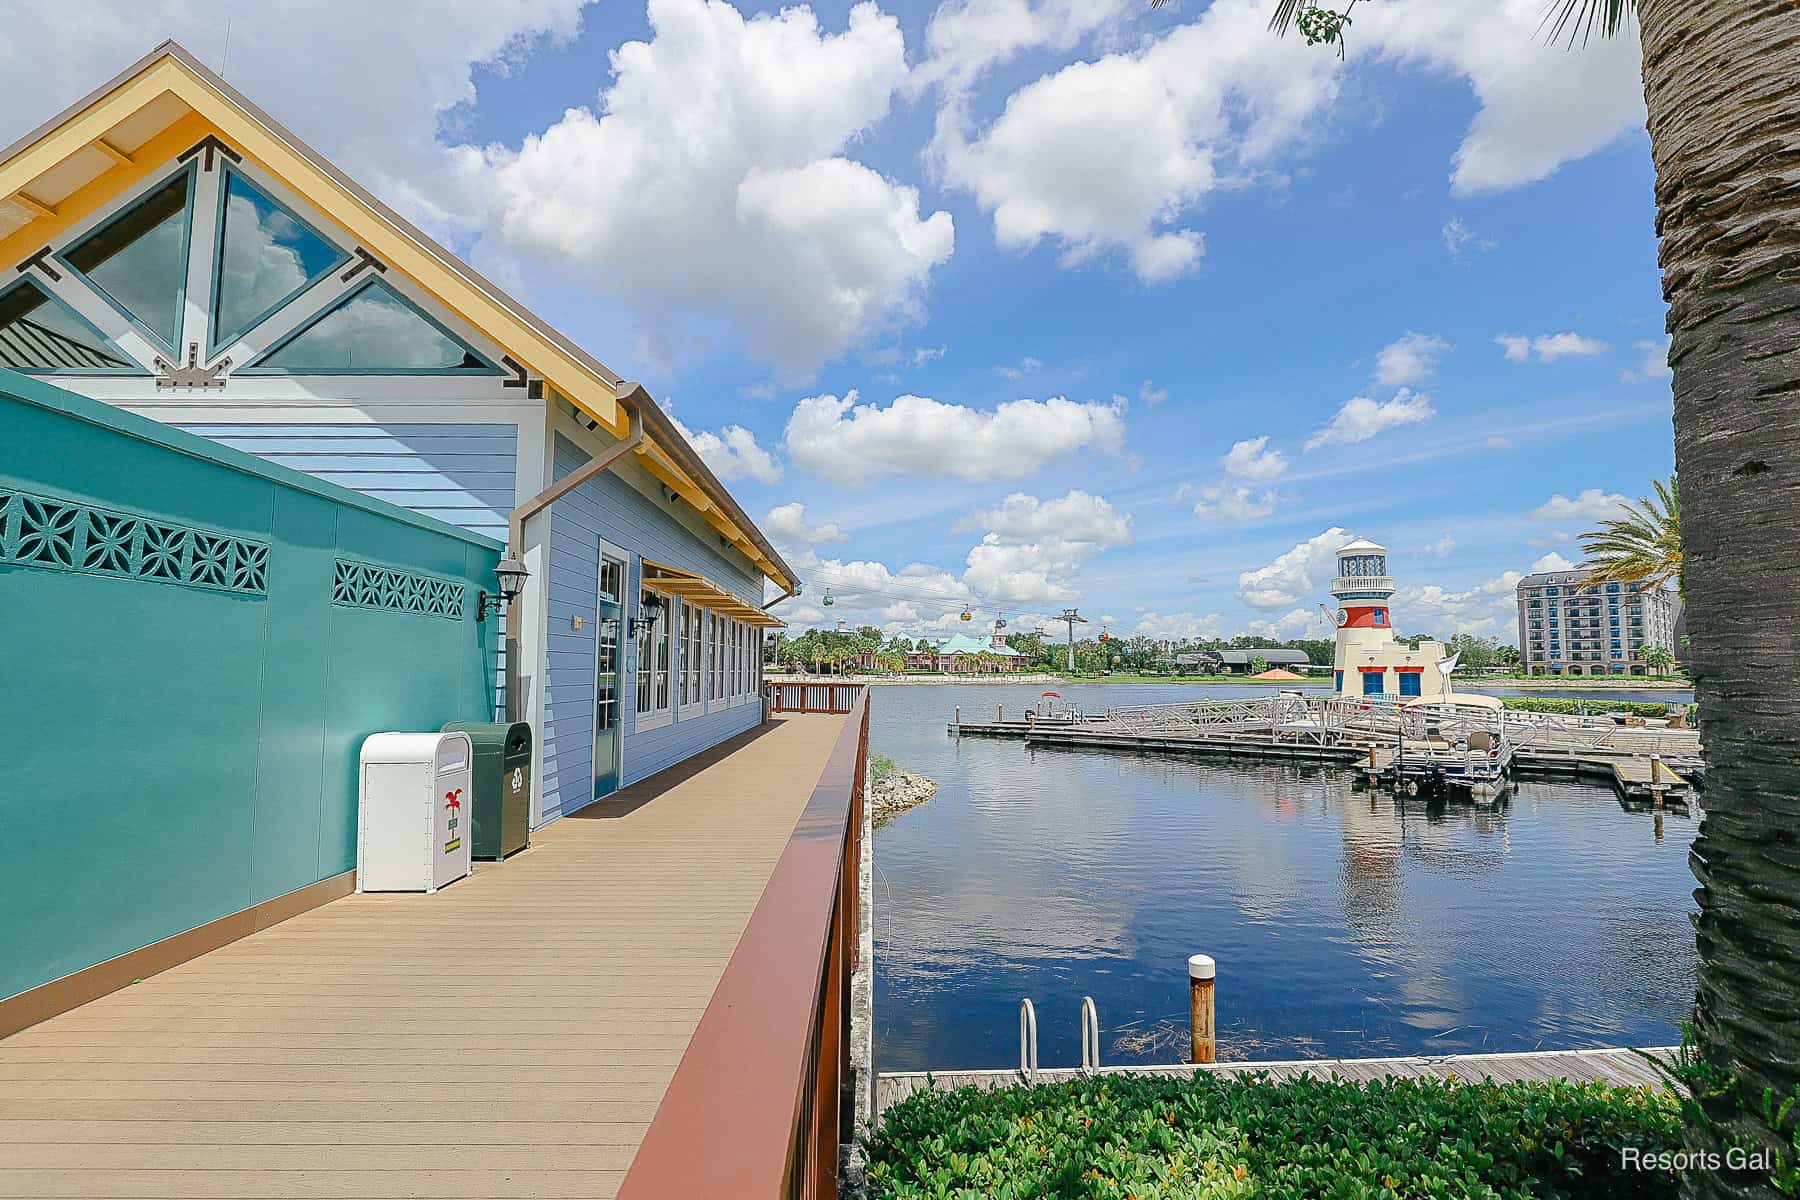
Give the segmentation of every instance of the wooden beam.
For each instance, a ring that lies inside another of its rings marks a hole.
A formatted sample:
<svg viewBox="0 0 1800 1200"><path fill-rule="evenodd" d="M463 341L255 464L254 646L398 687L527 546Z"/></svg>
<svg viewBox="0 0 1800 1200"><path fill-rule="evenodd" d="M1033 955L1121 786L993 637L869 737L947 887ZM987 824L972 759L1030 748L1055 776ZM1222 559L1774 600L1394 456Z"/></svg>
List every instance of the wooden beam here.
<svg viewBox="0 0 1800 1200"><path fill-rule="evenodd" d="M206 135L210 128L202 117L189 113L144 144L135 155L132 164L108 169L57 204L54 217L41 217L0 238L0 270L9 272L18 264L120 194L162 169L178 154ZM0 188L12 177L10 170L0 170Z"/></svg>
<svg viewBox="0 0 1800 1200"><path fill-rule="evenodd" d="M104 137L99 137L91 144L113 161L115 165L128 166L134 165L133 156L114 145Z"/></svg>
<svg viewBox="0 0 1800 1200"><path fill-rule="evenodd" d="M32 214L34 219L54 219L57 215L56 208L37 200L23 191L14 193L6 198L10 202L25 209Z"/></svg>

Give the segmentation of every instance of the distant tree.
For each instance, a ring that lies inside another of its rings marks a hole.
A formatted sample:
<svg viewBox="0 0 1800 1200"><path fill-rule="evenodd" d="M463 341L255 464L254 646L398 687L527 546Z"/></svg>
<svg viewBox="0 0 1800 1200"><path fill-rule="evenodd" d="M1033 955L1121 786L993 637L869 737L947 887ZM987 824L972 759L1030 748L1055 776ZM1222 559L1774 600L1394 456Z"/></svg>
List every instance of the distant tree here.
<svg viewBox="0 0 1800 1200"><path fill-rule="evenodd" d="M1316 665L1328 665L1334 661L1335 653L1335 642L1327 639L1297 639L1290 644L1292 648L1302 650L1307 653L1309 663Z"/></svg>
<svg viewBox="0 0 1800 1200"><path fill-rule="evenodd" d="M1448 644L1451 654L1461 654L1460 664L1473 672L1490 669L1496 662L1496 646L1491 640L1465 633L1455 635Z"/></svg>
<svg viewBox="0 0 1800 1200"><path fill-rule="evenodd" d="M1254 675L1263 673L1269 669L1269 663L1267 659L1260 655L1252 656L1250 663L1250 672Z"/></svg>
<svg viewBox="0 0 1800 1200"><path fill-rule="evenodd" d="M1650 648L1644 652L1643 657L1646 664L1660 676L1666 674L1668 669L1674 662L1674 656L1669 649L1659 646Z"/></svg>

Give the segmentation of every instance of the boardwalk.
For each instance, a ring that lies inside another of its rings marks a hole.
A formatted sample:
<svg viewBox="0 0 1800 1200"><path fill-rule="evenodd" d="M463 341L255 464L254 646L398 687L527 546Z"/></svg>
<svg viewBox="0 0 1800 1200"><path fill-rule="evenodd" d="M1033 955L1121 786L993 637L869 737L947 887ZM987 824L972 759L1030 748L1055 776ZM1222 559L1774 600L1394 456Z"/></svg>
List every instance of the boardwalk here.
<svg viewBox="0 0 1800 1200"><path fill-rule="evenodd" d="M1630 1086L1660 1086L1663 1080L1656 1067L1628 1048L1573 1051L1265 1062L1230 1062L1207 1067L1182 1066L1105 1068L1107 1073L1191 1077L1197 1070L1231 1075L1259 1071L1276 1078L1290 1078L1303 1074L1366 1082L1391 1077L1448 1077L1505 1082L1563 1079L1605 1082ZM970 1086L992 1089L1019 1085L1020 1073L1010 1070L882 1074L878 1079L876 1103L878 1112L929 1086L940 1090ZM1071 1069L1039 1070L1039 1083L1065 1082L1077 1078L1081 1072ZM1665 1060L1675 1052L1671 1047L1649 1052Z"/></svg>
<svg viewBox="0 0 1800 1200"><path fill-rule="evenodd" d="M503 864L477 864L477 873L434 896L357 896L338 901L0 1041L0 1197L613 1196L844 721L838 716L788 716L734 740L536 835L532 849Z"/></svg>

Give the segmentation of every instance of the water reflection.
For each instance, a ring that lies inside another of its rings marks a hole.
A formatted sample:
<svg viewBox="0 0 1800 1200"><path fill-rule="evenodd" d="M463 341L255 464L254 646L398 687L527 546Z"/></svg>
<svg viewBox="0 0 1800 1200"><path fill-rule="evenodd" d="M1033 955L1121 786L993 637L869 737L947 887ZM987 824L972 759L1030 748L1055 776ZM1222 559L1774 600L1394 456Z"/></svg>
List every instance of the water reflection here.
<svg viewBox="0 0 1800 1200"><path fill-rule="evenodd" d="M876 691L872 748L940 781L939 796L876 835L877 1045L882 1069L1009 1066L1016 1061L1016 1006L1021 995L1038 1000L1044 1065L1076 1063L1079 997L1096 997L1110 1061L1172 1061L1178 1049L1143 1032L1185 1028L1185 957L1200 950L1219 959L1220 1053L1237 1058L1502 1050L1671 1041L1692 995L1694 968L1685 855L1698 815L1670 810L1659 843L1651 814L1625 812L1607 789L1562 782L1526 782L1505 802L1486 809L1354 790L1350 774L1326 768L1074 751L944 734L953 705L975 712L1028 703L1037 689L907 686ZM1087 707L1140 701L1092 689L1062 689Z"/></svg>

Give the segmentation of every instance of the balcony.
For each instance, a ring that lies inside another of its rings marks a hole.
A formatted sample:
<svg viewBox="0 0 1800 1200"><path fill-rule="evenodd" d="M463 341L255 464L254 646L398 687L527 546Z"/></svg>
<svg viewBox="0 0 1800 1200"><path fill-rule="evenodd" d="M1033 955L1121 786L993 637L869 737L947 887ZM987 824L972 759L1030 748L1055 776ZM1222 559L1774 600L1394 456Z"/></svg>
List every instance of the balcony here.
<svg viewBox="0 0 1800 1200"><path fill-rule="evenodd" d="M344 897L0 1040L0 1073L12 1098L0 1175L5 1194L157 1196L834 1196L847 1078L847 997L856 954L868 697L858 689L842 715L798 713L777 718L533 834L532 848L431 895L373 894Z"/></svg>
<svg viewBox="0 0 1800 1200"><path fill-rule="evenodd" d="M1394 579L1390 576L1368 576L1336 577L1332 580L1331 589L1332 593L1345 592L1353 593L1372 592L1391 592L1395 590Z"/></svg>

